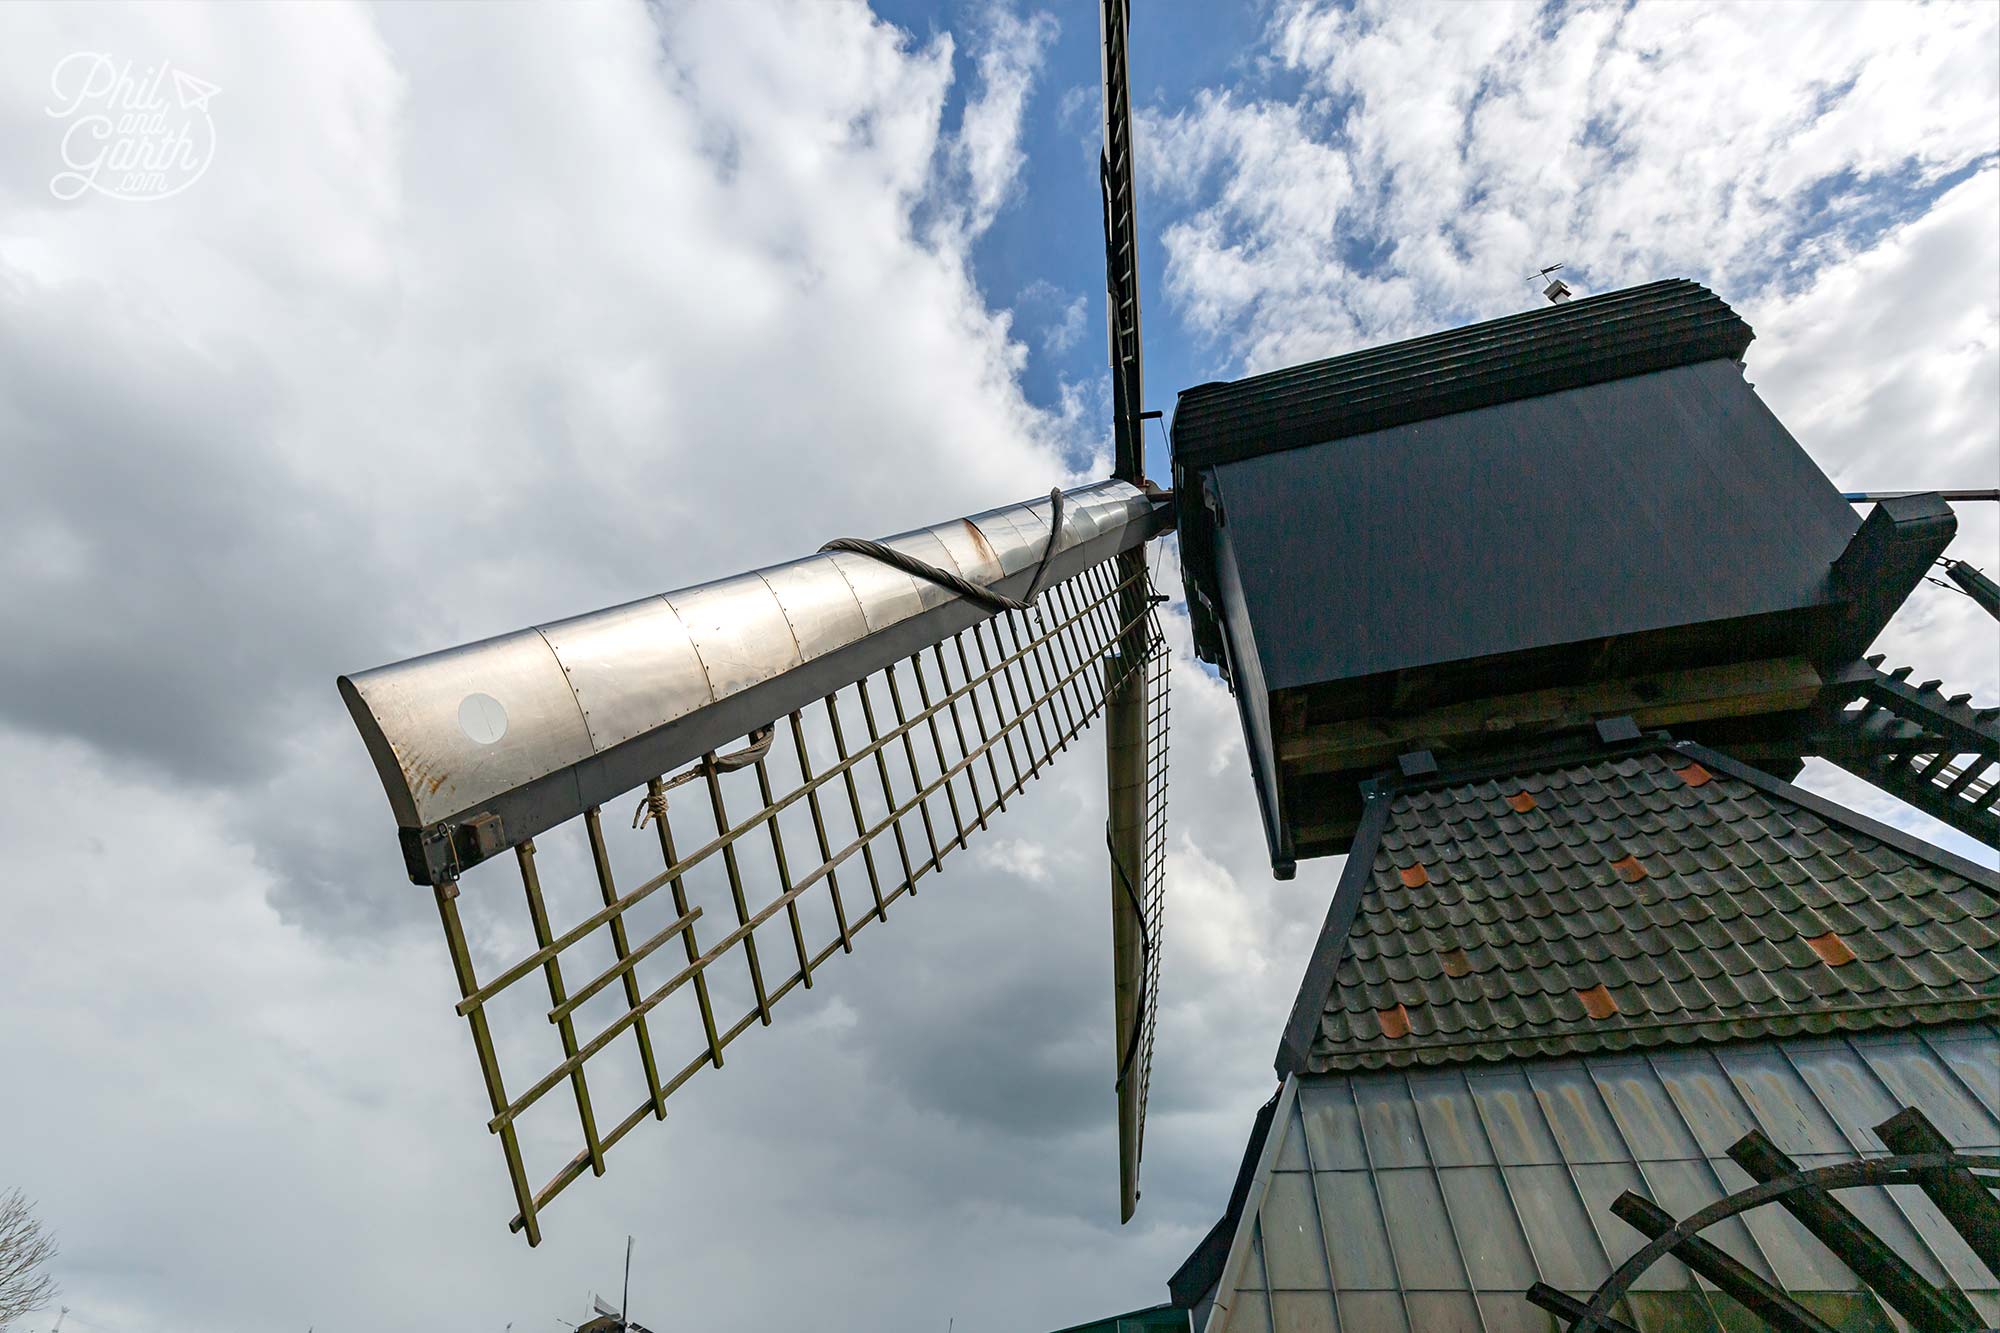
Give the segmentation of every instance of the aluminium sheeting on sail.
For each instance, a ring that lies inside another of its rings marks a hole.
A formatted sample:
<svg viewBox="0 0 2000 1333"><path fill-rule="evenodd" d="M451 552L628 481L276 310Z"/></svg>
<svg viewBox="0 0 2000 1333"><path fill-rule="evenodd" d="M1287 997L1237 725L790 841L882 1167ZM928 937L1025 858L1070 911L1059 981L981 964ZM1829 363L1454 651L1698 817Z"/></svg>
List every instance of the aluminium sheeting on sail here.
<svg viewBox="0 0 2000 1333"><path fill-rule="evenodd" d="M1681 1218L1752 1183L1724 1152L1743 1133L1759 1128L1805 1168L1887 1153L1871 1129L1904 1105L1920 1108L1961 1152L2000 1152L2000 1029L1985 1023L1484 1065L1289 1078L1205 1326L1207 1333L1457 1333L1547 1333L1551 1318L1523 1297L1537 1279L1585 1299L1645 1238L1610 1214L1611 1200L1631 1189ZM1704 1236L1842 1328L1895 1329L1852 1272L1779 1208L1766 1205L1710 1228ZM2000 1326L2000 1275L1989 1273L1917 1188L1868 1186L1836 1196L1928 1279L1956 1282L1988 1321ZM1623 1316L1644 1330L1740 1326L1742 1310L1668 1256L1636 1282Z"/></svg>
<svg viewBox="0 0 2000 1333"><path fill-rule="evenodd" d="M986 617L949 591L862 555L826 552L341 677L340 689L377 769L398 824L405 831L432 830L488 811L503 815L510 845L727 741ZM980 584L1014 595L1024 590L1051 539L1052 501L1045 496L886 538L884 544ZM1051 583L1154 535L1171 521L1166 502L1120 480L1065 491L1064 517L1050 565ZM423 860L411 857L413 877L422 882Z"/></svg>

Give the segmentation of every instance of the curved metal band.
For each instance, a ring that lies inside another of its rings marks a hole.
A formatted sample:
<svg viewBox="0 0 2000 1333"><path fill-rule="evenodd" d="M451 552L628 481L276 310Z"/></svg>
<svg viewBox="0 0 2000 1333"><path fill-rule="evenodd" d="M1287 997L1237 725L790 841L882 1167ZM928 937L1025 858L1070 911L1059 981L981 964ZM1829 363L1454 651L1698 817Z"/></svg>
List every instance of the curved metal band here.
<svg viewBox="0 0 2000 1333"><path fill-rule="evenodd" d="M1946 1152L1867 1158L1810 1168L1741 1190L1690 1215L1633 1253L1605 1282L1570 1327L1570 1333L1601 1333L1610 1317L1610 1308L1645 1270L1680 1243L1717 1222L1803 1188L1814 1186L1830 1190L1862 1186L1917 1183L1924 1174L1956 1166L1984 1170L2000 1170L2000 1156Z"/></svg>

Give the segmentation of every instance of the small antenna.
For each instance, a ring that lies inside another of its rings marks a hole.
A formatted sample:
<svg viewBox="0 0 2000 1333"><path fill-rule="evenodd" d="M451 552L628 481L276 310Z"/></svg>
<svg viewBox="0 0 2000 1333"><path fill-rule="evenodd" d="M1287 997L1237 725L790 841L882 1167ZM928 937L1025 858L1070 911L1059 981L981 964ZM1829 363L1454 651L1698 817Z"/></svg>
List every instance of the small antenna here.
<svg viewBox="0 0 2000 1333"><path fill-rule="evenodd" d="M1571 299L1572 293L1568 285L1562 279L1551 276L1564 268L1564 263L1558 262L1540 269L1523 280L1529 283L1536 283L1548 280L1542 294L1553 304L1561 304Z"/></svg>
<svg viewBox="0 0 2000 1333"><path fill-rule="evenodd" d="M624 1285L621 1297L620 1320L629 1323L629 1293L631 1260L633 1244L633 1238L629 1233L625 1263Z"/></svg>

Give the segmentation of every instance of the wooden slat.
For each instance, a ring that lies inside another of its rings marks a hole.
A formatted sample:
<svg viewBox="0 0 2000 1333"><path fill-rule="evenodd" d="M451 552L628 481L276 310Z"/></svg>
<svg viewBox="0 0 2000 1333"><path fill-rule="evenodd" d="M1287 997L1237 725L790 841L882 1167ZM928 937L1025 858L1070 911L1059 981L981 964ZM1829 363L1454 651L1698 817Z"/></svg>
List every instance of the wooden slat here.
<svg viewBox="0 0 2000 1333"><path fill-rule="evenodd" d="M1335 772L1386 763L1412 748L1447 748L1457 741L1583 726L1598 718L1629 715L1643 727L1662 727L1698 720L1756 715L1805 707L1819 695L1822 679L1806 658L1788 657L1627 678L1620 680L1522 693L1432 709L1402 717L1380 716L1311 727L1279 741L1279 757L1288 774Z"/></svg>

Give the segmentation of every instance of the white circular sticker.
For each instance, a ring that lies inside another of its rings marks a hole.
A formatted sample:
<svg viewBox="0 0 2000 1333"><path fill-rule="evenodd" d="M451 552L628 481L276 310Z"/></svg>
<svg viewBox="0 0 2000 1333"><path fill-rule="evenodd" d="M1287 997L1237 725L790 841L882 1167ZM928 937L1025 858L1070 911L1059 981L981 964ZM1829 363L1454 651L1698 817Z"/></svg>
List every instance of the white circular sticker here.
<svg viewBox="0 0 2000 1333"><path fill-rule="evenodd" d="M472 693L462 701L458 713L461 729L473 741L482 745L493 745L504 736L507 726L507 717L504 707L492 696L482 693Z"/></svg>

